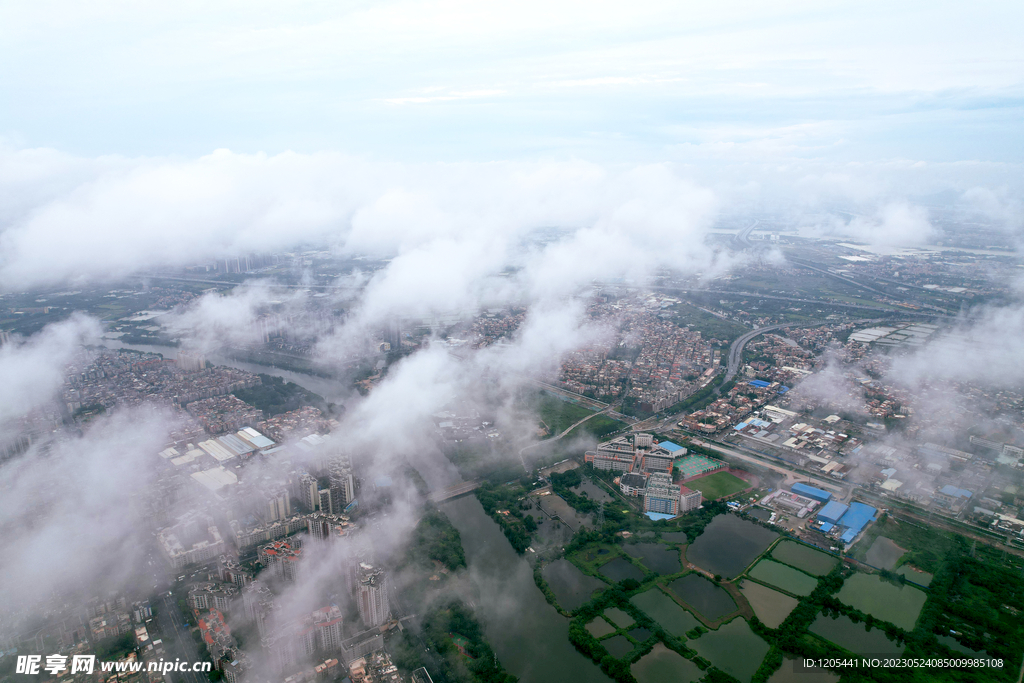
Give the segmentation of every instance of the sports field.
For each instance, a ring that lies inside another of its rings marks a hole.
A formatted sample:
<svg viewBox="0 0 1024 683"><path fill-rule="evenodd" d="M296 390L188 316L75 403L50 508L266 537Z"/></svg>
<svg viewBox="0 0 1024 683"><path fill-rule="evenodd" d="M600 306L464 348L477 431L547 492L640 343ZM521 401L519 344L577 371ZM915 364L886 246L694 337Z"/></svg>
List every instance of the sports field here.
<svg viewBox="0 0 1024 683"><path fill-rule="evenodd" d="M697 476L701 474L721 468L723 464L722 462L703 455L696 454L685 457L676 465L683 479Z"/></svg>
<svg viewBox="0 0 1024 683"><path fill-rule="evenodd" d="M685 486L691 489L700 490L705 500L713 500L742 491L750 487L749 483L726 471L720 471L685 483Z"/></svg>

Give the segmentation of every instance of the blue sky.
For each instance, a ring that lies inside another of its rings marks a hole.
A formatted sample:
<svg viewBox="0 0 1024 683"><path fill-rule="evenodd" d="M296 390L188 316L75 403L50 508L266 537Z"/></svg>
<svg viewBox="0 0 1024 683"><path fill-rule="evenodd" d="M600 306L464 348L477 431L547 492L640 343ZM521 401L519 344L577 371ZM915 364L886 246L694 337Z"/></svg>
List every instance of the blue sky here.
<svg viewBox="0 0 1024 683"><path fill-rule="evenodd" d="M481 160L543 158L735 164L807 159L862 163L888 160L1019 162L1024 148L1024 44L1019 35L1024 9L1020 3L880 2L652 2L642 3L568 2L272 2L6 2L0 10L0 136L16 147L49 146L75 154L198 155L223 146L240 152L337 150L387 160Z"/></svg>
<svg viewBox="0 0 1024 683"><path fill-rule="evenodd" d="M373 2L181 1L173 3L36 1L0 3L0 287L104 277L256 249L279 250L314 241L345 250L455 254L477 263L525 234L553 226L582 231L573 248L621 244L642 234L636 252L702 243L707 230L773 212L786 227L894 246L926 244L939 233L935 222L948 207L1018 236L1024 226L1024 48L1024 4L928 2L676 2L400 0ZM704 266L709 255L696 248L671 255ZM590 258L595 265L620 257L615 246Z"/></svg>

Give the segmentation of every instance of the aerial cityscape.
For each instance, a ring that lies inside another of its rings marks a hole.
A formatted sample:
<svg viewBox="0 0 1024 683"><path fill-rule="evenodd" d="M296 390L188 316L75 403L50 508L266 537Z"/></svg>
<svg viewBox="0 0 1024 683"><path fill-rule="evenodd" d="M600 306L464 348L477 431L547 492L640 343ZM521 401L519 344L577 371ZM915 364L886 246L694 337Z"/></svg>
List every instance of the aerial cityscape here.
<svg viewBox="0 0 1024 683"><path fill-rule="evenodd" d="M0 8L0 80L7 105L0 110L0 665L0 682L237 683L775 683L1024 681L1024 78L1021 5L750 4L474 3L405 0L365 3L76 4L59 0Z"/></svg>

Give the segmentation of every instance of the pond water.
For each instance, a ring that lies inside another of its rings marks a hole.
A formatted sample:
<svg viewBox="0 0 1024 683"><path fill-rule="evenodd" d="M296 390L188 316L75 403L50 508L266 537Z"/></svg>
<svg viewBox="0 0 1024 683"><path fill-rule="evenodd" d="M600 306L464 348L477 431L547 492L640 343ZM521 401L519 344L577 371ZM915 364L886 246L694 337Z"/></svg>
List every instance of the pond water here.
<svg viewBox="0 0 1024 683"><path fill-rule="evenodd" d="M675 581L669 586L670 590L684 602L694 608L709 621L715 621L737 609L735 602L727 591L713 583L702 575L696 573L692 573Z"/></svg>
<svg viewBox="0 0 1024 683"><path fill-rule="evenodd" d="M778 561L795 567L815 576L822 576L828 573L839 563L839 559L798 542L783 539L773 550L771 554Z"/></svg>
<svg viewBox="0 0 1024 683"><path fill-rule="evenodd" d="M569 680L579 683L608 683L609 679L591 660L576 651L568 639L568 621L549 605L534 581L532 568L525 558L516 554L498 526L485 512L476 497L468 496L451 500L441 506L461 535L469 570L465 575L468 586L461 588L470 598L475 613L483 628L485 636L503 665L523 683L558 683Z"/></svg>
<svg viewBox="0 0 1024 683"><path fill-rule="evenodd" d="M641 627L629 630L628 635L640 644L645 641L653 635L652 631Z"/></svg>
<svg viewBox="0 0 1024 683"><path fill-rule="evenodd" d="M672 543L687 543L688 539L686 533L681 531L677 531L675 532L663 532L660 536L661 539Z"/></svg>
<svg viewBox="0 0 1024 683"><path fill-rule="evenodd" d="M967 655L971 658L982 658L986 657L986 653L982 651L973 650L964 645L950 635L941 635L936 637L938 641L956 652Z"/></svg>
<svg viewBox="0 0 1024 683"><path fill-rule="evenodd" d="M764 582L782 589L795 595L804 596L810 595L816 586L817 579L786 565L781 564L772 560L765 559L760 561L749 573L750 576Z"/></svg>
<svg viewBox="0 0 1024 683"><path fill-rule="evenodd" d="M769 649L769 645L751 630L746 620L742 618L736 618L717 630L706 633L696 640L686 643L715 666L745 683L749 681L760 666Z"/></svg>
<svg viewBox="0 0 1024 683"><path fill-rule="evenodd" d="M619 582L628 579L634 579L641 582L644 576L643 572L631 563L623 558L617 557L599 568L597 572L615 582Z"/></svg>
<svg viewBox="0 0 1024 683"><path fill-rule="evenodd" d="M730 579L736 577L778 537L777 533L764 528L754 523L731 514L723 514L715 517L698 538L687 548L686 555L687 560L712 573Z"/></svg>
<svg viewBox="0 0 1024 683"><path fill-rule="evenodd" d="M678 549L659 543L639 543L624 545L624 551L631 556L638 559L649 569L659 574L664 575L677 573L681 570L680 553Z"/></svg>
<svg viewBox="0 0 1024 683"><path fill-rule="evenodd" d="M539 524L533 540L532 547L539 552L549 548L562 548L570 542L574 533L571 527L557 520L550 519L542 512L535 510L530 513Z"/></svg>
<svg viewBox="0 0 1024 683"><path fill-rule="evenodd" d="M838 683L840 676L829 670L810 667L802 667L797 671L796 666L798 659L784 658L780 668L768 679L768 683Z"/></svg>
<svg viewBox="0 0 1024 683"><path fill-rule="evenodd" d="M585 494L592 500L600 502L605 502L613 500L612 496L601 487L590 481L583 481L580 485L571 489L574 492L578 494Z"/></svg>
<svg viewBox="0 0 1024 683"><path fill-rule="evenodd" d="M928 587L933 579L933 575L930 573L921 571L906 564L899 567L896 573L905 576L908 581L912 581L922 586Z"/></svg>
<svg viewBox="0 0 1024 683"><path fill-rule="evenodd" d="M820 614L810 626L809 631L855 654L863 656L877 656L882 657L902 654L904 647L889 639L882 630L873 627L869 632L865 628L864 623L855 623L846 616L841 616L836 619Z"/></svg>
<svg viewBox="0 0 1024 683"><path fill-rule="evenodd" d="M842 588L836 596L838 600L876 618L892 623L907 631L912 631L927 597L926 592L911 586L899 586L884 580L880 576L857 573L846 580Z"/></svg>
<svg viewBox="0 0 1024 683"><path fill-rule="evenodd" d="M770 628L777 628L799 603L797 599L752 581L743 580L740 586L740 591L750 604L757 618Z"/></svg>
<svg viewBox="0 0 1024 683"><path fill-rule="evenodd" d="M747 515L752 517L761 521L768 521L772 515L772 511L766 508L758 507L753 507L745 511Z"/></svg>
<svg viewBox="0 0 1024 683"><path fill-rule="evenodd" d="M590 515L579 513L560 497L555 495L537 496L539 509L550 518L556 518L569 527L573 532L578 531L581 526L585 525L589 527L593 526ZM554 519L549 519L548 522L554 522Z"/></svg>
<svg viewBox="0 0 1024 683"><path fill-rule="evenodd" d="M661 643L657 643L651 651L631 666L631 672L639 683L664 683L670 681L674 683L693 683L697 681L703 676L703 672L691 661L671 650Z"/></svg>
<svg viewBox="0 0 1024 683"><path fill-rule="evenodd" d="M613 657L621 659L635 648L633 643L624 636L620 635L601 641L601 645L605 647L611 655Z"/></svg>
<svg viewBox="0 0 1024 683"><path fill-rule="evenodd" d="M632 617L626 612L618 608L610 608L605 610L604 615L608 619L621 628L632 626L635 623Z"/></svg>
<svg viewBox="0 0 1024 683"><path fill-rule="evenodd" d="M597 617L590 622L585 626L586 630L592 634L595 638L600 638L616 631L617 629L601 617Z"/></svg>
<svg viewBox="0 0 1024 683"><path fill-rule="evenodd" d="M689 612L681 607L673 600L659 589L655 587L632 597L631 602L670 634L680 638L685 638L685 633L699 625L699 621Z"/></svg>
<svg viewBox="0 0 1024 683"><path fill-rule="evenodd" d="M559 605L567 611L573 611L589 601L594 591L598 589L604 588L608 585L594 577L586 575L570 562L563 558L549 564L542 569L542 575L554 593Z"/></svg>
<svg viewBox="0 0 1024 683"><path fill-rule="evenodd" d="M865 561L871 566L887 570L891 570L897 566L898 561L906 551L890 539L883 536L878 536L869 549L866 554Z"/></svg>

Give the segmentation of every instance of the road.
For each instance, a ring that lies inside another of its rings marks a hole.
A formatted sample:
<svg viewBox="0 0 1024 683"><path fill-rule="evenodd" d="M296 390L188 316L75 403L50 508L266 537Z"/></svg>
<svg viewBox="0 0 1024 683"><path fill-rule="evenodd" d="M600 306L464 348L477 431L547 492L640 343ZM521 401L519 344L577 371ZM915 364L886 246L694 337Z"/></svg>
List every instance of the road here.
<svg viewBox="0 0 1024 683"><path fill-rule="evenodd" d="M522 375L521 376L547 391L567 398L578 404L593 410L603 410L609 408L610 404L575 393L535 378Z"/></svg>
<svg viewBox="0 0 1024 683"><path fill-rule="evenodd" d="M808 327L820 325L825 321L808 321L810 322L792 323L784 323L762 327L747 333L736 339L730 347L727 363L727 369L723 384L727 383L735 376L738 371L742 358L743 349L748 342L754 338L766 332L789 327Z"/></svg>
<svg viewBox="0 0 1024 683"><path fill-rule="evenodd" d="M892 296L885 292L848 277L843 276L804 262L799 260L790 258L789 260L793 265L811 270L830 278L837 280L849 285L884 296Z"/></svg>
<svg viewBox="0 0 1024 683"><path fill-rule="evenodd" d="M157 612L157 618L163 634L173 634L174 642L173 647L166 647L165 660L171 660L177 657L192 663L201 661L201 657L188 627L184 623L181 612L173 598L165 591L162 595L162 601ZM169 683L174 683L176 677L185 683L208 683L208 677L204 674L188 671L166 673Z"/></svg>
<svg viewBox="0 0 1024 683"><path fill-rule="evenodd" d="M755 219L751 225L743 229L736 234L735 238L738 243L745 248L749 248L753 246L750 242L749 237L755 227L759 224L759 220Z"/></svg>
<svg viewBox="0 0 1024 683"><path fill-rule="evenodd" d="M763 327L745 334L733 342L729 351L727 370L723 384L727 383L734 377L738 370L741 362L743 349L750 340L763 333L783 328L803 328L821 325L828 321L813 321L784 323ZM872 318L848 321L853 324L871 324L889 322L892 318Z"/></svg>
<svg viewBox="0 0 1024 683"><path fill-rule="evenodd" d="M674 288L685 294L690 293L703 293L727 296L745 297L772 300L787 301L797 303L804 303L841 308L887 312L891 310L898 310L891 306L882 304L875 306L848 303L818 298L804 298L773 295L755 292L728 290L700 289L684 289ZM728 317L703 308L707 312L729 321ZM662 289L669 289L667 286Z"/></svg>
<svg viewBox="0 0 1024 683"><path fill-rule="evenodd" d="M450 486L442 490L430 493L429 498L432 502L438 503L470 492L478 488L481 484L481 480L475 480L468 482L461 482Z"/></svg>
<svg viewBox="0 0 1024 683"><path fill-rule="evenodd" d="M543 445L559 440L590 419L598 415L611 412L612 406L609 406L598 412L593 413L579 420L568 427L560 433L552 437L527 446L521 449L518 454L525 471L530 471L525 462L523 454L528 451Z"/></svg>

